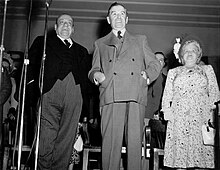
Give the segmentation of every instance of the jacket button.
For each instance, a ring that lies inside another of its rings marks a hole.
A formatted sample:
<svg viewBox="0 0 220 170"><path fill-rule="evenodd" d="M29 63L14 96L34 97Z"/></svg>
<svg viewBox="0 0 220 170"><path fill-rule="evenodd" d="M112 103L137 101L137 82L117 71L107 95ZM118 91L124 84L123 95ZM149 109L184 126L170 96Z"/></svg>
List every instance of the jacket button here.
<svg viewBox="0 0 220 170"><path fill-rule="evenodd" d="M112 62L111 58L109 61L110 62Z"/></svg>
<svg viewBox="0 0 220 170"><path fill-rule="evenodd" d="M115 71L113 74L116 75Z"/></svg>
<svg viewBox="0 0 220 170"><path fill-rule="evenodd" d="M132 61L135 61L134 57L133 59L132 57Z"/></svg>
<svg viewBox="0 0 220 170"><path fill-rule="evenodd" d="M133 75L133 72L131 72L131 75Z"/></svg>

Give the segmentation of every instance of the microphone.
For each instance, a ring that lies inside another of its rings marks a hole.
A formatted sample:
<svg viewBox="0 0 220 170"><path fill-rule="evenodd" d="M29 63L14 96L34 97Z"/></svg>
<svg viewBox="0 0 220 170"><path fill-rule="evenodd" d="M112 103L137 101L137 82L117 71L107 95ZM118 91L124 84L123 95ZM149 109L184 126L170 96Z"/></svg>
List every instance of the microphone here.
<svg viewBox="0 0 220 170"><path fill-rule="evenodd" d="M47 8L48 7L51 5L52 1L53 0L46 0L45 5L46 3Z"/></svg>

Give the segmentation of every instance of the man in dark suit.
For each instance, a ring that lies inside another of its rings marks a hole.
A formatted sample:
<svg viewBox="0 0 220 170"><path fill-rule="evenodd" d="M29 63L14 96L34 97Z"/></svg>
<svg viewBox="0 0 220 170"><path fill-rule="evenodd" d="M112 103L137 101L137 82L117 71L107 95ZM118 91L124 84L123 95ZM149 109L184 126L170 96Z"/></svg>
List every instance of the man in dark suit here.
<svg viewBox="0 0 220 170"><path fill-rule="evenodd" d="M150 119L155 117L153 116L159 116L158 113L160 111L161 107L161 100L165 83L168 70L168 68L166 58L163 52L155 52L155 55L157 59L160 63L162 67L161 71L157 79L152 83L150 85L148 88L148 102L149 100L147 107L146 106L145 118Z"/></svg>
<svg viewBox="0 0 220 170"><path fill-rule="evenodd" d="M141 158L142 140L143 126L145 113L144 111L147 104L147 96L148 84L155 80L159 74L161 66L151 49L149 48L146 36L140 35L134 35L126 30L126 25L128 21L127 11L123 5L116 2L109 7L107 19L113 30L107 35L99 39L95 43L95 49L93 57L92 68L89 73L90 80L99 86L100 94L101 127L102 139L102 162L103 170L120 170L121 148L124 135L127 147L127 156L128 170L141 170Z"/></svg>
<svg viewBox="0 0 220 170"><path fill-rule="evenodd" d="M88 73L89 69L89 58L87 49L77 43L71 39L71 35L74 31L74 22L72 17L67 14L62 14L56 19L55 29L56 33L48 34L46 45L46 55L43 82L42 108L40 130L39 156L38 165L38 169L63 170L68 169L68 167L72 151L77 128L80 117L83 102L83 98L87 95L89 84ZM39 76L43 47L44 36L40 36L35 39L30 49L29 54L30 63L28 67L28 81L27 85L30 97L35 98L32 93L37 91L32 89L36 86L39 90ZM32 101L31 106L36 105L36 101Z"/></svg>

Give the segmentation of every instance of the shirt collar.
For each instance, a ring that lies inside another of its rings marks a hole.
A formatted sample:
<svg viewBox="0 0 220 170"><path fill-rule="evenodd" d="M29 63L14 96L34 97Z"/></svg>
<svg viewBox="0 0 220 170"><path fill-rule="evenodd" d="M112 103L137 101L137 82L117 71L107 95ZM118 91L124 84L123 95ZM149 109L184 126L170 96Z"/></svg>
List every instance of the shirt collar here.
<svg viewBox="0 0 220 170"><path fill-rule="evenodd" d="M70 44L70 48L72 45L73 43L71 38L67 38L69 39L66 39L71 45ZM64 39L65 41L65 39L61 37L62 36L57 35L57 37L61 39L65 45Z"/></svg>
<svg viewBox="0 0 220 170"><path fill-rule="evenodd" d="M112 31L117 38L117 32L120 31L121 31L121 36L123 37L125 33L126 29L125 28L121 30L115 30L113 29Z"/></svg>

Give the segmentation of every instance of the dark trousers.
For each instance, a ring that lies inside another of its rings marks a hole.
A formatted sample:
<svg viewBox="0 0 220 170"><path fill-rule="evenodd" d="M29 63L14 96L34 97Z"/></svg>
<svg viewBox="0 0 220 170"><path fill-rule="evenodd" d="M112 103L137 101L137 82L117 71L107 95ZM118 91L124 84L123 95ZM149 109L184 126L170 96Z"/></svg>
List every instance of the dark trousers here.
<svg viewBox="0 0 220 170"><path fill-rule="evenodd" d="M143 129L144 117L144 113L145 107L135 102L122 102L118 103L114 103L101 107L101 121L102 143L102 162L103 170L120 170L121 151L124 134L125 138L127 147L127 170L141 170L141 156Z"/></svg>
<svg viewBox="0 0 220 170"><path fill-rule="evenodd" d="M43 95L42 114L41 118L40 135L39 152L38 169L41 170L67 170L68 168L73 146L75 136L80 116L82 104L82 98L81 94L80 85L75 85L75 81L71 72L62 81L57 79L57 81L51 90Z"/></svg>

